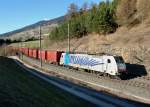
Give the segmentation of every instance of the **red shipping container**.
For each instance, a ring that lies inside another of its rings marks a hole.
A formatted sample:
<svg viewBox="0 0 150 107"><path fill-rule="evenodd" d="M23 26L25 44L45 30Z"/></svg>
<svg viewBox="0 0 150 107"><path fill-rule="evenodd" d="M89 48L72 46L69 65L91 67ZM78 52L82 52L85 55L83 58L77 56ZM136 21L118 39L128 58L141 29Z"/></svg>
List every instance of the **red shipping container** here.
<svg viewBox="0 0 150 107"><path fill-rule="evenodd" d="M33 49L33 58L37 58L36 59L38 58L38 50L37 49Z"/></svg>
<svg viewBox="0 0 150 107"><path fill-rule="evenodd" d="M19 48L19 52L22 52L22 48Z"/></svg>
<svg viewBox="0 0 150 107"><path fill-rule="evenodd" d="M22 48L19 49L21 53L23 50Z"/></svg>
<svg viewBox="0 0 150 107"><path fill-rule="evenodd" d="M24 50L24 48L20 48L20 52L24 53L25 48Z"/></svg>
<svg viewBox="0 0 150 107"><path fill-rule="evenodd" d="M59 63L62 52L60 51L47 51L47 57L46 57L48 62L58 64Z"/></svg>
<svg viewBox="0 0 150 107"><path fill-rule="evenodd" d="M29 57L32 57L33 55L33 50L31 49L29 49Z"/></svg>
<svg viewBox="0 0 150 107"><path fill-rule="evenodd" d="M29 54L29 49L28 48L24 48L24 54L28 56Z"/></svg>
<svg viewBox="0 0 150 107"><path fill-rule="evenodd" d="M25 49L27 48L23 48L23 55L25 53Z"/></svg>
<svg viewBox="0 0 150 107"><path fill-rule="evenodd" d="M41 54L40 55L40 50L38 50L38 58L40 59L42 55L42 60L46 60L46 55L47 51L43 50L41 50Z"/></svg>

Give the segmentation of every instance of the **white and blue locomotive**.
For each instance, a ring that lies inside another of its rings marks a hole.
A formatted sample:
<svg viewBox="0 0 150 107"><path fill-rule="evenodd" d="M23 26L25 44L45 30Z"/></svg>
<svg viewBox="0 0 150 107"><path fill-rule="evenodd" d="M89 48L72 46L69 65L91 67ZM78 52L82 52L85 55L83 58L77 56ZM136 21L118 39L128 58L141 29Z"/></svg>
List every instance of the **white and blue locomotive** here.
<svg viewBox="0 0 150 107"><path fill-rule="evenodd" d="M112 76L116 76L120 75L124 73L127 73L126 66L124 62L122 57L120 56L105 55L99 56L84 54L76 54L62 53L60 60L60 65L64 65L69 66L76 68L81 68L86 70L90 70L98 73L112 75Z"/></svg>

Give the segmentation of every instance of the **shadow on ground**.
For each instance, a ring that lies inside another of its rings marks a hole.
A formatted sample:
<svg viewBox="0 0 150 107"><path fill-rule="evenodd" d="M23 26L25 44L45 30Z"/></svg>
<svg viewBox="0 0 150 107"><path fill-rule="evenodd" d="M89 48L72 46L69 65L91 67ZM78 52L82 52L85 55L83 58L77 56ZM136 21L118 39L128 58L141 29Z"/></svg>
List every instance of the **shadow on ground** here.
<svg viewBox="0 0 150 107"><path fill-rule="evenodd" d="M147 73L146 69L144 65L134 64L132 64L126 63L126 67L127 67L128 74L122 77L122 79L129 80L129 79L133 79L139 77L146 76L147 74Z"/></svg>
<svg viewBox="0 0 150 107"><path fill-rule="evenodd" d="M4 101L0 102L0 107L17 107L19 106L15 103L7 99Z"/></svg>

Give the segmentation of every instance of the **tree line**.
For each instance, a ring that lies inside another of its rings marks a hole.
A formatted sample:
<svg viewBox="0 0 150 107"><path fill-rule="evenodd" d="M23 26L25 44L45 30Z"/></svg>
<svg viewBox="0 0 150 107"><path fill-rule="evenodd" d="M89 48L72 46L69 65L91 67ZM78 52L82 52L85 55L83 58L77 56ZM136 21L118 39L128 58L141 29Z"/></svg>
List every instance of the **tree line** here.
<svg viewBox="0 0 150 107"><path fill-rule="evenodd" d="M26 42L39 40L40 39L33 37L31 37L25 40L21 39L23 38L15 39L13 40L8 38L6 39L0 39L0 46L4 44L10 45L8 44L15 43Z"/></svg>
<svg viewBox="0 0 150 107"><path fill-rule="evenodd" d="M22 42L20 40L16 40L6 39L0 39L0 46L4 44L7 44L8 45L12 43L17 43Z"/></svg>
<svg viewBox="0 0 150 107"><path fill-rule="evenodd" d="M87 3L84 3L82 7L80 8L75 4L74 3L70 4L69 9L67 15L66 14L67 19L64 23L55 28L51 31L49 36L51 40L62 40L66 38L67 38L68 29L68 25L69 23L70 36L71 38L75 37L79 37L78 38L86 35L90 33L106 34L115 32L116 28L117 30L118 25L116 21L116 17L115 12L118 0L114 0L113 2L108 2L110 1L105 2L101 2L97 5L98 4L92 4L89 9L89 7Z"/></svg>

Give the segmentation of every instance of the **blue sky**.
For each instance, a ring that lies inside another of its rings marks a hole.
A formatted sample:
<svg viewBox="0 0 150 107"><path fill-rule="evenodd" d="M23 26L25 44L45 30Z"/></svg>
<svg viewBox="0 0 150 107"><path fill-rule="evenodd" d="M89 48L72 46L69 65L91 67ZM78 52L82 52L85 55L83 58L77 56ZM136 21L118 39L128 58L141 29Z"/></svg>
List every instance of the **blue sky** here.
<svg viewBox="0 0 150 107"><path fill-rule="evenodd" d="M80 7L84 2L88 2L90 5L93 1L94 3L98 3L103 0L0 0L0 34L14 30L15 30L19 28L24 27L24 26L32 24L41 20L47 19L51 19L64 15L67 11L67 9L70 3L75 3L79 5Z"/></svg>

